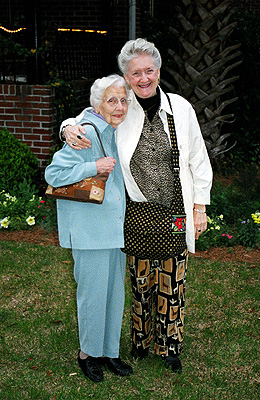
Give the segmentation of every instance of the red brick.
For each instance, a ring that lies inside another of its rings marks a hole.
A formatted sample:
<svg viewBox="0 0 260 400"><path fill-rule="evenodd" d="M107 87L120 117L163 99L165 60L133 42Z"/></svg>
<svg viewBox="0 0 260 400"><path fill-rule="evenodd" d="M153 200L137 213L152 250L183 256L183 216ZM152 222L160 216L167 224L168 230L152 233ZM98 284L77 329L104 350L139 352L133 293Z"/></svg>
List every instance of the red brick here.
<svg viewBox="0 0 260 400"><path fill-rule="evenodd" d="M35 134L41 134L39 135L46 133L48 133L48 130L46 130L39 128L33 128L34 135Z"/></svg>
<svg viewBox="0 0 260 400"><path fill-rule="evenodd" d="M32 149L30 150L33 150L32 143L33 142L29 141L23 139L23 143L24 143Z"/></svg>
<svg viewBox="0 0 260 400"><path fill-rule="evenodd" d="M48 96L52 95L52 91L55 89L52 89L44 87L42 89L38 87L33 89L33 94L36 95L43 97L41 96Z"/></svg>
<svg viewBox="0 0 260 400"><path fill-rule="evenodd" d="M40 113L39 109L25 109L27 108L23 109L24 114L30 114L39 115Z"/></svg>
<svg viewBox="0 0 260 400"><path fill-rule="evenodd" d="M50 141L52 139L52 135L46 133L46 134L41 135L41 138L40 139L46 142L46 141Z"/></svg>
<svg viewBox="0 0 260 400"><path fill-rule="evenodd" d="M39 154L41 154L41 147L35 147L32 143L31 148L31 150L36 153Z"/></svg>
<svg viewBox="0 0 260 400"><path fill-rule="evenodd" d="M50 107L52 108L42 110L41 115L44 115L42 116L46 115L46 116L55 114L56 117L56 109L54 107Z"/></svg>
<svg viewBox="0 0 260 400"><path fill-rule="evenodd" d="M10 126L11 127L21 127L22 125L22 123L20 122L11 121L7 121L6 124L7 128L8 127Z"/></svg>
<svg viewBox="0 0 260 400"><path fill-rule="evenodd" d="M6 107L5 109L5 113L10 114L21 114L22 110L19 108L12 108Z"/></svg>
<svg viewBox="0 0 260 400"><path fill-rule="evenodd" d="M6 102L1 102L1 106L4 107L14 107L15 103L14 102L4 101Z"/></svg>
<svg viewBox="0 0 260 400"><path fill-rule="evenodd" d="M34 122L26 122L26 121L23 123L24 127L33 128L38 128L40 127L40 123Z"/></svg>
<svg viewBox="0 0 260 400"><path fill-rule="evenodd" d="M9 95L4 97L6 98L6 100L10 101L17 102L17 99L21 100L21 97L19 96L13 95L15 96Z"/></svg>
<svg viewBox="0 0 260 400"><path fill-rule="evenodd" d="M47 122L52 121L52 115L48 116L41 116L33 117L33 120L36 121L36 120L42 122Z"/></svg>
<svg viewBox="0 0 260 400"><path fill-rule="evenodd" d="M1 120L10 120L8 121L13 120L14 120L14 115L10 114L2 114L1 116Z"/></svg>
<svg viewBox="0 0 260 400"><path fill-rule="evenodd" d="M50 152L51 147L44 147L46 148L42 147L41 149L42 153L49 154Z"/></svg>
<svg viewBox="0 0 260 400"><path fill-rule="evenodd" d="M30 120L32 119L30 115L20 115L16 114L15 117L16 120L28 121L32 121Z"/></svg>
<svg viewBox="0 0 260 400"><path fill-rule="evenodd" d="M9 93L12 94L16 94L16 85L9 85Z"/></svg>
<svg viewBox="0 0 260 400"><path fill-rule="evenodd" d="M23 101L24 99L24 102L28 103L39 102L41 101L41 97L40 96L36 96L30 95L32 96L24 96Z"/></svg>
<svg viewBox="0 0 260 400"><path fill-rule="evenodd" d="M42 123L42 128L45 129L49 129L56 128L56 121L51 121L48 123Z"/></svg>
<svg viewBox="0 0 260 400"><path fill-rule="evenodd" d="M51 137L49 141L36 141L34 142L34 146L36 146L43 147L48 146L49 143L51 143Z"/></svg>
<svg viewBox="0 0 260 400"><path fill-rule="evenodd" d="M33 141L42 139L40 137L40 135L36 135L29 133L31 134L24 134L24 138L27 140L31 140Z"/></svg>
<svg viewBox="0 0 260 400"><path fill-rule="evenodd" d="M50 108L50 104L49 102L43 103L45 102L41 102L37 103L33 103L33 107L36 108L41 108L39 109L44 108Z"/></svg>
<svg viewBox="0 0 260 400"><path fill-rule="evenodd" d="M21 134L25 133L29 133L30 131L29 132L28 128L17 128L16 131L18 133L23 133Z"/></svg>

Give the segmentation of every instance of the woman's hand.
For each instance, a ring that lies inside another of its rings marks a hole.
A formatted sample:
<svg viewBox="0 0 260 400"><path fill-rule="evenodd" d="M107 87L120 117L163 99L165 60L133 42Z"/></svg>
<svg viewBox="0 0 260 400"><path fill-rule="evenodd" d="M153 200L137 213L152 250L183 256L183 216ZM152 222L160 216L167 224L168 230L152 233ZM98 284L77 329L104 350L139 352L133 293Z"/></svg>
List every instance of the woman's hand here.
<svg viewBox="0 0 260 400"><path fill-rule="evenodd" d="M106 172L111 173L113 170L117 161L112 157L102 157L96 161L97 173L102 173Z"/></svg>
<svg viewBox="0 0 260 400"><path fill-rule="evenodd" d="M63 129L62 134L66 140L66 143L71 147L78 150L85 149L91 147L91 141L84 136L86 133L85 129L83 126L79 125L71 126L73 125L68 125Z"/></svg>
<svg viewBox="0 0 260 400"><path fill-rule="evenodd" d="M207 229L207 220L206 209L205 205L195 204L194 203L193 215L194 223L195 239L197 240L202 233Z"/></svg>

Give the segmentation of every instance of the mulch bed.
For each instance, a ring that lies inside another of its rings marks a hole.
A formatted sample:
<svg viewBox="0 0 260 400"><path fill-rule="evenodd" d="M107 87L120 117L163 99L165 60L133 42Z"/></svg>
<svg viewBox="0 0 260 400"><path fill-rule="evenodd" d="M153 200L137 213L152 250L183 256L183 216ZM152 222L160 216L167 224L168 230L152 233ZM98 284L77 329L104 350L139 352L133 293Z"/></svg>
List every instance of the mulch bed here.
<svg viewBox="0 0 260 400"><path fill-rule="evenodd" d="M260 249L257 248L253 249L248 249L242 246L237 246L233 247L222 247L218 248L212 247L208 250L204 251L196 251L195 255L191 255L191 257L213 260L229 261L238 262L246 262L251 264L256 267L260 265ZM59 246L58 235L56 231L50 232L38 227L33 227L29 230L19 231L12 231L0 230L0 241L9 241L24 242L34 244Z"/></svg>

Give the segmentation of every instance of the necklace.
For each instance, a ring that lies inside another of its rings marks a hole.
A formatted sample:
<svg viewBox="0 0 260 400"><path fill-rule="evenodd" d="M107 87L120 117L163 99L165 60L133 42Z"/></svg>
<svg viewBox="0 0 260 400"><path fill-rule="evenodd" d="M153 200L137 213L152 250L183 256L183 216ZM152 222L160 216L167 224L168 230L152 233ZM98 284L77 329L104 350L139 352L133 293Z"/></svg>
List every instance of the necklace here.
<svg viewBox="0 0 260 400"><path fill-rule="evenodd" d="M156 103L158 102L154 103L151 107L144 109L145 112L147 112L153 108L154 107L159 105Z"/></svg>

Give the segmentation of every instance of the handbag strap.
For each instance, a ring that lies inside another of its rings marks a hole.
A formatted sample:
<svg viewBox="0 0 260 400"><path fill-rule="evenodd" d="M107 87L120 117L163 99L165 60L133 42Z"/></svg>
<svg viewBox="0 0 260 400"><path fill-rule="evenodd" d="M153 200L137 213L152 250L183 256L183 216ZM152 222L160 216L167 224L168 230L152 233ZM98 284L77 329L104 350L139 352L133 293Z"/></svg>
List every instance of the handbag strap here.
<svg viewBox="0 0 260 400"><path fill-rule="evenodd" d="M166 94L172 113L172 115L171 115L167 113L167 118L170 135L170 136L172 151L173 172L180 174L179 173L179 152L177 143L177 139L175 126L173 112L172 107L169 96L170 95Z"/></svg>
<svg viewBox="0 0 260 400"><path fill-rule="evenodd" d="M83 126L84 125L89 125L93 126L95 130L99 140L104 156L107 157L102 143L99 132L96 126L92 123L87 122L85 123L80 124Z"/></svg>

